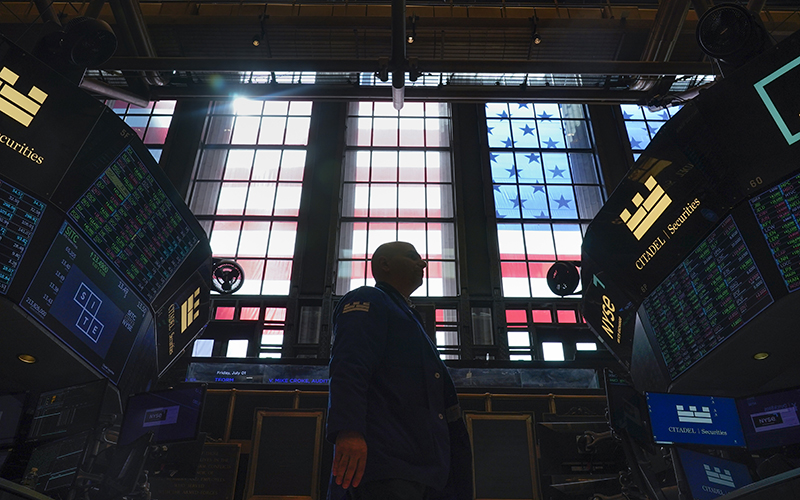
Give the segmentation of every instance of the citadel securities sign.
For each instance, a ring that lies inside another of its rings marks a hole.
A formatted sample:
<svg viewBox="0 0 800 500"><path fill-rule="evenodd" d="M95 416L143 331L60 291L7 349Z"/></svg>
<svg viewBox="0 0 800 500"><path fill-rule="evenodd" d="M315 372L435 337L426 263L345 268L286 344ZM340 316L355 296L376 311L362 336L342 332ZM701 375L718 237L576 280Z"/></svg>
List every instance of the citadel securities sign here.
<svg viewBox="0 0 800 500"><path fill-rule="evenodd" d="M93 98L47 66L0 35L0 174L13 181L29 192L45 198L50 198L105 108L103 103Z"/></svg>

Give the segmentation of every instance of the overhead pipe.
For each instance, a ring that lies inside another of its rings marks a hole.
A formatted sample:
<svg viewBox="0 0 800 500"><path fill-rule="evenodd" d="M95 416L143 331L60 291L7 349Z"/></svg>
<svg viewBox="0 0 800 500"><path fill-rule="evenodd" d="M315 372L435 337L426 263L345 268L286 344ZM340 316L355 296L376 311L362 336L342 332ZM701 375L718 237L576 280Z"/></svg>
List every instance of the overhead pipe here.
<svg viewBox="0 0 800 500"><path fill-rule="evenodd" d="M131 47L138 57L156 57L156 53L147 30L138 0L111 0L110 2L118 27L124 32L126 40L131 43ZM165 86L168 82L159 73L152 71L145 71L143 75L145 81L148 85L159 86Z"/></svg>
<svg viewBox="0 0 800 500"><path fill-rule="evenodd" d="M641 58L642 62L665 62L669 60L680 33L689 8L689 0L672 0L661 2L657 11L655 21ZM637 91L648 91L652 89L660 78L639 76L629 89Z"/></svg>
<svg viewBox="0 0 800 500"><path fill-rule="evenodd" d="M394 108L398 110L402 109L404 102L405 67L407 62L406 55L406 4L405 0L392 0L391 14L392 18L391 44L392 48L390 64L390 68L392 72L392 100Z"/></svg>
<svg viewBox="0 0 800 500"><path fill-rule="evenodd" d="M145 108L149 105L149 101L133 93L120 88L108 85L100 81L89 78L84 78L79 85L80 88L89 92L97 94L109 99L120 100L140 107Z"/></svg>

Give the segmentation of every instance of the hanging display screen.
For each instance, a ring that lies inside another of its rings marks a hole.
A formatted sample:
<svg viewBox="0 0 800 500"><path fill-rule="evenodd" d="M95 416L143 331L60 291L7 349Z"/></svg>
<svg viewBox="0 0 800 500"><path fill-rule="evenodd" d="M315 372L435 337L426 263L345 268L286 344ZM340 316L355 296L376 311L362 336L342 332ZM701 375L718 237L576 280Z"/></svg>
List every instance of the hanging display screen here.
<svg viewBox="0 0 800 500"><path fill-rule="evenodd" d="M126 364L135 340L140 330L152 321L152 315L147 304L127 285L101 255L91 248L72 226L64 222L28 289L20 305L52 332L112 381L116 383Z"/></svg>
<svg viewBox="0 0 800 500"><path fill-rule="evenodd" d="M70 216L101 250L105 256L136 288L148 301L152 302L200 240L158 183L130 144L116 158L68 212Z"/></svg>

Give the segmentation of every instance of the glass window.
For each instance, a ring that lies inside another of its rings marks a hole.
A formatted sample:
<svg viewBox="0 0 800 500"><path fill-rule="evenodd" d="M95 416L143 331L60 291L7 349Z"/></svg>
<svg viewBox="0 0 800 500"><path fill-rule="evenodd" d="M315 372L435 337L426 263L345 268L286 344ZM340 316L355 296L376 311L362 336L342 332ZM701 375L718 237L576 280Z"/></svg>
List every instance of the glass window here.
<svg viewBox="0 0 800 500"><path fill-rule="evenodd" d="M548 103L488 103L485 107L491 170L501 265L502 286L504 297L555 298L546 283L546 273L556 260L579 262L583 231L605 201L605 196L586 113L583 105Z"/></svg>
<svg viewBox="0 0 800 500"><path fill-rule="evenodd" d="M342 192L342 209L339 236L336 293L342 295L357 287L374 283L369 264L373 252L381 244L398 240L412 243L428 264L424 281L414 296L453 296L457 295L455 226L450 143L450 121L445 103L407 103L399 113L389 102L351 102L347 123L346 146Z"/></svg>
<svg viewBox="0 0 800 500"><path fill-rule="evenodd" d="M640 154L649 144L652 139L665 123L680 110L681 106L670 107L656 111L651 111L646 107L633 104L624 104L620 105L634 158L637 159Z"/></svg>
<svg viewBox="0 0 800 500"><path fill-rule="evenodd" d="M141 107L118 100L106 100L106 105L122 118L125 123L134 130L156 160L159 161L171 123L177 101L171 100L149 102L147 106Z"/></svg>
<svg viewBox="0 0 800 500"><path fill-rule="evenodd" d="M289 295L300 202L304 175L312 103L307 101L271 101L250 99L214 102L207 117L201 150L189 199L189 206L208 232L214 256L236 260L245 270L245 281L238 294L267 295Z"/></svg>

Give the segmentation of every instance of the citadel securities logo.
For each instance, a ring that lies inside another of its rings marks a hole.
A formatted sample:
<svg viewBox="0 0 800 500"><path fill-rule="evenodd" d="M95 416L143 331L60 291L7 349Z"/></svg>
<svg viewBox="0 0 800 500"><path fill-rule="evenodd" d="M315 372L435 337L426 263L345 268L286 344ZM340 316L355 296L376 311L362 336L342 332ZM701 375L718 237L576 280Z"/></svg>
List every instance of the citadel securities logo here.
<svg viewBox="0 0 800 500"><path fill-rule="evenodd" d="M198 298L200 294L200 288L198 287L181 306L181 333L183 333L199 315L199 309L198 311L199 302Z"/></svg>
<svg viewBox="0 0 800 500"><path fill-rule="evenodd" d="M721 469L718 467L712 467L704 463L705 472L709 482L716 484L723 485L731 488L735 488L735 484L731 472L726 469Z"/></svg>
<svg viewBox="0 0 800 500"><path fill-rule="evenodd" d="M637 210L632 215L626 207L620 214L622 220L637 239L640 240L659 218L672 202L671 198L666 193L652 175L643 184L648 189L647 199L637 192L631 200Z"/></svg>
<svg viewBox="0 0 800 500"><path fill-rule="evenodd" d="M703 406L700 410L695 406L688 406L688 410L685 409L684 405L676 405L676 410L679 422L692 423L703 423L712 424L713 422L711 416L710 408Z"/></svg>
<svg viewBox="0 0 800 500"><path fill-rule="evenodd" d="M27 128L36 115L49 95L35 86L33 86L26 96L13 87L17 82L19 76L7 67L3 67L0 71L0 112L15 120Z"/></svg>

